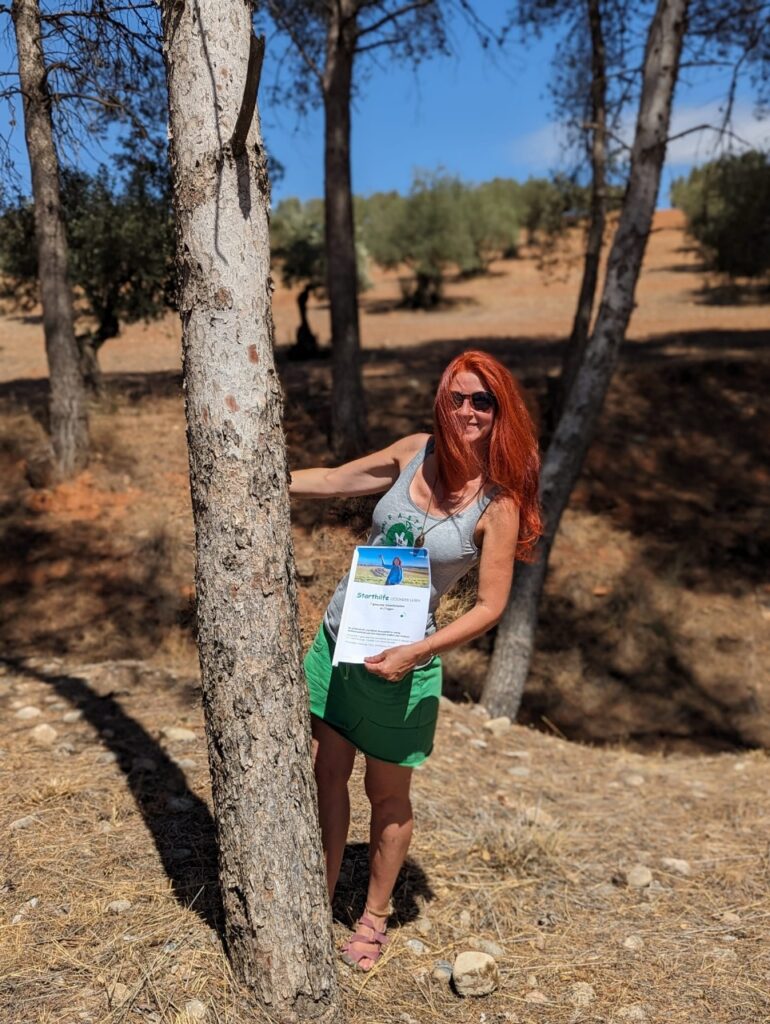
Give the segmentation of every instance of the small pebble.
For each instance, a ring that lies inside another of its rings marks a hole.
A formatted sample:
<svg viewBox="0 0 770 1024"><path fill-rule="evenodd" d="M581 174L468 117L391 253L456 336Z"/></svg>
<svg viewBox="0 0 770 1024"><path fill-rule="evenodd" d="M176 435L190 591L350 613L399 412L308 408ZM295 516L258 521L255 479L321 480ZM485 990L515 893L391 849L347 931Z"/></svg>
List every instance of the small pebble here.
<svg viewBox="0 0 770 1024"><path fill-rule="evenodd" d="M80 710L73 710L65 713L62 717L62 721L68 724L77 722L81 720L83 716L83 712Z"/></svg>
<svg viewBox="0 0 770 1024"><path fill-rule="evenodd" d="M628 886L634 888L646 888L653 882L653 875L649 868L641 864L637 864L625 872L625 879Z"/></svg>
<svg viewBox="0 0 770 1024"><path fill-rule="evenodd" d="M496 942L483 938L478 938L473 940L472 945L474 949L488 954L493 957L498 958L505 956L505 949Z"/></svg>
<svg viewBox="0 0 770 1024"><path fill-rule="evenodd" d="M109 751L101 753L96 760L98 764L110 764L114 763L118 760L118 756L116 753Z"/></svg>
<svg viewBox="0 0 770 1024"><path fill-rule="evenodd" d="M549 1002L548 998L541 990L534 989L527 992L524 998L528 1002L536 1004L545 1004Z"/></svg>
<svg viewBox="0 0 770 1024"><path fill-rule="evenodd" d="M118 915L123 913L130 909L132 905L131 901L124 899L118 899L107 904L106 911L109 913Z"/></svg>
<svg viewBox="0 0 770 1024"><path fill-rule="evenodd" d="M431 975L435 980L447 983L451 980L452 974L452 965L449 961L443 960L437 960L434 964L431 973Z"/></svg>
<svg viewBox="0 0 770 1024"><path fill-rule="evenodd" d="M469 745L475 749L483 750L487 748L488 746L487 742L483 740L479 739L473 739L469 741Z"/></svg>
<svg viewBox="0 0 770 1024"><path fill-rule="evenodd" d="M193 769L197 768L198 764L194 759L186 758L180 758L175 760L176 765L183 769Z"/></svg>
<svg viewBox="0 0 770 1024"><path fill-rule="evenodd" d="M619 1008L618 1013L619 1018L624 1021L638 1022L638 1024L642 1024L649 1019L646 1012L641 1004L633 1004Z"/></svg>
<svg viewBox="0 0 770 1024"><path fill-rule="evenodd" d="M410 939L406 941L405 946L412 952L418 954L422 954L426 951L426 947L424 943L417 939Z"/></svg>
<svg viewBox="0 0 770 1024"><path fill-rule="evenodd" d="M24 816L12 822L9 826L10 830L21 830L29 828L38 823L38 819L33 816Z"/></svg>
<svg viewBox="0 0 770 1024"><path fill-rule="evenodd" d="M510 776L521 778L528 778L530 775L530 769L524 766L515 766L506 770Z"/></svg>
<svg viewBox="0 0 770 1024"><path fill-rule="evenodd" d="M634 933L626 938L623 943L623 947L628 950L634 952L641 950L644 946L644 941L642 937Z"/></svg>
<svg viewBox="0 0 770 1024"><path fill-rule="evenodd" d="M58 734L54 728L47 724L41 724L30 730L30 735L35 742L42 745L48 746L52 745L57 738Z"/></svg>
<svg viewBox="0 0 770 1024"><path fill-rule="evenodd" d="M128 986L120 982L115 982L111 985L107 986L107 993L109 1002L111 1006L117 1007L126 1002L130 994L130 990Z"/></svg>
<svg viewBox="0 0 770 1024"><path fill-rule="evenodd" d="M634 787L640 787L644 785L646 781L645 777L642 775L633 773L623 776L622 780L627 786Z"/></svg>
<svg viewBox="0 0 770 1024"><path fill-rule="evenodd" d="M691 874L691 866L687 860L666 857L661 859L661 863L663 867L672 872L686 877Z"/></svg>
<svg viewBox="0 0 770 1024"><path fill-rule="evenodd" d="M419 918L415 926L417 930L421 935L426 936L433 930L433 923L428 917L424 917Z"/></svg>
<svg viewBox="0 0 770 1024"><path fill-rule="evenodd" d="M522 813L522 817L525 823L531 825L546 828L553 828L557 825L555 819L539 805L532 805L525 808Z"/></svg>
<svg viewBox="0 0 770 1024"><path fill-rule="evenodd" d="M172 742L192 742L197 738L195 733L188 729L175 726L170 726L162 729L161 733L164 738Z"/></svg>
<svg viewBox="0 0 770 1024"><path fill-rule="evenodd" d="M498 737L505 735L511 728L511 720L506 716L499 717L490 719L484 722L482 728L493 736Z"/></svg>
<svg viewBox="0 0 770 1024"><path fill-rule="evenodd" d="M30 720L40 716L42 713L40 709L34 706L29 705L21 707L17 712L16 710L14 717L20 720Z"/></svg>
<svg viewBox="0 0 770 1024"><path fill-rule="evenodd" d="M575 982L570 989L570 1002L573 1007L584 1007L588 1006L595 1000L596 996L595 990L591 984L584 982Z"/></svg>
<svg viewBox="0 0 770 1024"><path fill-rule="evenodd" d="M721 915L720 920L722 924L729 926L739 925L742 922L740 917L736 912L728 911Z"/></svg>
<svg viewBox="0 0 770 1024"><path fill-rule="evenodd" d="M185 1004L184 1010L188 1017L193 1020L201 1020L205 1019L207 1012L206 1004L197 999L192 999Z"/></svg>
<svg viewBox="0 0 770 1024"><path fill-rule="evenodd" d="M464 723L458 722L453 724L453 732L458 735L465 736L473 736L473 731L467 726Z"/></svg>
<svg viewBox="0 0 770 1024"><path fill-rule="evenodd" d="M470 912L466 908L459 914L459 921L461 928L466 929L470 929L472 920Z"/></svg>

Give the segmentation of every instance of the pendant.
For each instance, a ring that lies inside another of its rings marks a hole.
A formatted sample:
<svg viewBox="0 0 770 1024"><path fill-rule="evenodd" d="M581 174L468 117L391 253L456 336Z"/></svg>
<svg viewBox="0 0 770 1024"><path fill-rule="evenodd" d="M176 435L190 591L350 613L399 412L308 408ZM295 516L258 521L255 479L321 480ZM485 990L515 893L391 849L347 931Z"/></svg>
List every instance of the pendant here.
<svg viewBox="0 0 770 1024"><path fill-rule="evenodd" d="M423 547L425 540L424 534L421 532L415 540L412 547L419 548Z"/></svg>

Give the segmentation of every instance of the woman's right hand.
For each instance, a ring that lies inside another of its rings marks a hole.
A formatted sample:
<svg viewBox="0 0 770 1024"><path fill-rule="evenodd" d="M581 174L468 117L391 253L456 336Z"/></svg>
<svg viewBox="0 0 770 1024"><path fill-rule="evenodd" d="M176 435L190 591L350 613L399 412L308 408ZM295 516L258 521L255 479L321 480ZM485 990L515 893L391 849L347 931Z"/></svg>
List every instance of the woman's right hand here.
<svg viewBox="0 0 770 1024"><path fill-rule="evenodd" d="M414 434L400 440L386 448L334 468L319 467L292 471L289 491L292 496L303 498L353 497L381 493L389 489L407 464L425 444L430 436L426 434Z"/></svg>

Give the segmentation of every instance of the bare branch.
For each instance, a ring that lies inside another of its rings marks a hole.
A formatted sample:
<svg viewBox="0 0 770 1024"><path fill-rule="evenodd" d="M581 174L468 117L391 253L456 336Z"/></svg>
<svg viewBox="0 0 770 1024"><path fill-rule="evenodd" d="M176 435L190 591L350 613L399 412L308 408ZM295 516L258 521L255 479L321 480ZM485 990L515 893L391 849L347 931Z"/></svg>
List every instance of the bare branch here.
<svg viewBox="0 0 770 1024"><path fill-rule="evenodd" d="M275 3L274 0L267 0L267 8L271 16L277 25L289 36L309 70L315 75L318 80L319 84L323 84L323 73L307 50L290 23L288 19L284 18L280 8L280 4Z"/></svg>
<svg viewBox="0 0 770 1024"><path fill-rule="evenodd" d="M434 5L434 0L413 0L413 2L405 4L404 6L386 14L374 22L357 30L356 35L357 39L377 31L384 26L397 20L410 12Z"/></svg>

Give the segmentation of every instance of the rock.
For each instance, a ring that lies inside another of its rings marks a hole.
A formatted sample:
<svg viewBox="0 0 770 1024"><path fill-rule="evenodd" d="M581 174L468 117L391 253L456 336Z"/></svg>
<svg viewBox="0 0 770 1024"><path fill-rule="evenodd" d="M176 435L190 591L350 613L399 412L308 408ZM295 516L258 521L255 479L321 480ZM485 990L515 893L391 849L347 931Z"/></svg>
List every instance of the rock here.
<svg viewBox="0 0 770 1024"><path fill-rule="evenodd" d="M34 706L28 705L20 708L14 715L15 718L21 720L30 720L40 716L42 713L40 709Z"/></svg>
<svg viewBox="0 0 770 1024"><path fill-rule="evenodd" d="M97 824L96 831L100 834L108 834L114 831L114 827L109 821L103 820Z"/></svg>
<svg viewBox="0 0 770 1024"><path fill-rule="evenodd" d="M184 1011L190 1020L204 1020L207 1014L207 1009L204 1003L197 999L192 999L185 1004Z"/></svg>
<svg viewBox="0 0 770 1024"><path fill-rule="evenodd" d="M301 559L296 561L296 567L298 579L305 581L312 581L315 575L315 567L311 559Z"/></svg>
<svg viewBox="0 0 770 1024"><path fill-rule="evenodd" d="M489 994L497 988L499 983L499 972L494 958L484 952L464 951L457 956L452 969L452 979L457 993L462 996L480 996Z"/></svg>
<svg viewBox="0 0 770 1024"><path fill-rule="evenodd" d="M530 805L523 810L522 814L522 818L525 823L531 825L546 828L555 828L557 823L553 817L539 805Z"/></svg>
<svg viewBox="0 0 770 1024"><path fill-rule="evenodd" d="M96 760L98 764L110 764L114 763L118 760L118 756L116 753L109 751L101 753Z"/></svg>
<svg viewBox="0 0 770 1024"><path fill-rule="evenodd" d="M30 730L30 735L35 742L41 745L48 746L52 745L59 735L54 728L47 724L41 724Z"/></svg>
<svg viewBox="0 0 770 1024"><path fill-rule="evenodd" d="M632 934L625 939L623 943L623 948L636 953L644 947L644 941L642 937L636 934Z"/></svg>
<svg viewBox="0 0 770 1024"><path fill-rule="evenodd" d="M181 758L179 759L174 759L177 766L183 769L195 769L198 765L196 761L192 759L188 758Z"/></svg>
<svg viewBox="0 0 770 1024"><path fill-rule="evenodd" d="M723 913L719 919L721 923L727 926L733 926L741 924L741 917L735 912L728 911Z"/></svg>
<svg viewBox="0 0 770 1024"><path fill-rule="evenodd" d="M476 704L470 707L470 714L483 718L489 718L489 712L482 704Z"/></svg>
<svg viewBox="0 0 770 1024"><path fill-rule="evenodd" d="M459 921L460 927L466 930L470 928L472 920L470 912L466 908L459 914Z"/></svg>
<svg viewBox="0 0 770 1024"><path fill-rule="evenodd" d="M15 820L9 826L10 830L23 830L29 828L38 823L38 819L33 816L29 815Z"/></svg>
<svg viewBox="0 0 770 1024"><path fill-rule="evenodd" d="M519 751L505 750L501 752L505 757L519 759L530 759L531 755L529 751Z"/></svg>
<svg viewBox="0 0 770 1024"><path fill-rule="evenodd" d="M596 996L595 990L591 984L584 982L575 982L570 989L570 1002L573 1007L587 1007L595 1000Z"/></svg>
<svg viewBox="0 0 770 1024"><path fill-rule="evenodd" d="M686 877L691 874L691 866L687 860L666 857L661 859L661 863L663 867L672 872Z"/></svg>
<svg viewBox="0 0 770 1024"><path fill-rule="evenodd" d="M433 930L433 922L427 917L424 916L419 918L415 926L417 930L421 935L426 936Z"/></svg>
<svg viewBox="0 0 770 1024"><path fill-rule="evenodd" d="M192 731L185 728L173 726L165 727L161 730L162 737L171 742L191 742L197 739L196 734Z"/></svg>
<svg viewBox="0 0 770 1024"><path fill-rule="evenodd" d="M69 724L77 722L81 720L83 716L82 710L72 710L65 713L62 717L62 722Z"/></svg>
<svg viewBox="0 0 770 1024"><path fill-rule="evenodd" d="M473 731L467 726L464 723L458 722L453 725L453 732L458 735L463 736L473 736Z"/></svg>
<svg viewBox="0 0 770 1024"><path fill-rule="evenodd" d="M634 888L646 888L653 882L653 875L649 868L641 864L637 864L625 872L625 881L628 886Z"/></svg>
<svg viewBox="0 0 770 1024"><path fill-rule="evenodd" d="M548 997L541 991L537 989L532 989L525 994L525 1001L535 1004L545 1004L549 1002Z"/></svg>
<svg viewBox="0 0 770 1024"><path fill-rule="evenodd" d="M644 785L646 781L645 776L635 773L630 773L632 774L625 775L622 780L627 786L634 787L640 787Z"/></svg>
<svg viewBox="0 0 770 1024"><path fill-rule="evenodd" d="M124 899L119 899L110 902L106 908L106 912L117 915L121 914L129 910L132 905L131 901Z"/></svg>
<svg viewBox="0 0 770 1024"><path fill-rule="evenodd" d="M515 766L506 770L508 774L513 777L522 778L528 778L530 775L530 769L524 766Z"/></svg>
<svg viewBox="0 0 770 1024"><path fill-rule="evenodd" d="M405 945L407 949L416 954L422 954L426 951L426 947L424 943L417 939L410 939L406 941Z"/></svg>
<svg viewBox="0 0 770 1024"><path fill-rule="evenodd" d="M509 731L511 727L511 719L505 716L489 719L483 723L482 729L495 737L500 737Z"/></svg>
<svg viewBox="0 0 770 1024"><path fill-rule="evenodd" d="M25 903L25 907L32 909L35 909L39 904L39 897L33 897Z"/></svg>
<svg viewBox="0 0 770 1024"><path fill-rule="evenodd" d="M130 994L130 990L128 986L120 982L115 982L107 986L107 995L111 1007L117 1007L126 1002Z"/></svg>
<svg viewBox="0 0 770 1024"><path fill-rule="evenodd" d="M505 951L502 946L495 942L484 938L477 938L472 941L473 949L487 954L495 958L504 957Z"/></svg>
<svg viewBox="0 0 770 1024"><path fill-rule="evenodd" d="M190 810L194 805L194 801L188 797L182 796L169 796L167 799L167 806L172 812L179 813Z"/></svg>
<svg viewBox="0 0 770 1024"><path fill-rule="evenodd" d="M469 741L469 745L475 749L482 750L486 749L488 745L486 741L479 739L473 739Z"/></svg>
<svg viewBox="0 0 770 1024"><path fill-rule="evenodd" d="M620 1020L625 1021L637 1022L641 1024L649 1019L646 1012L641 1004L633 1004L626 1006L620 1007L617 1015Z"/></svg>
<svg viewBox="0 0 770 1024"><path fill-rule="evenodd" d="M447 983L451 980L453 968L451 962L444 960L437 960L434 964L431 973L431 977L440 982Z"/></svg>

